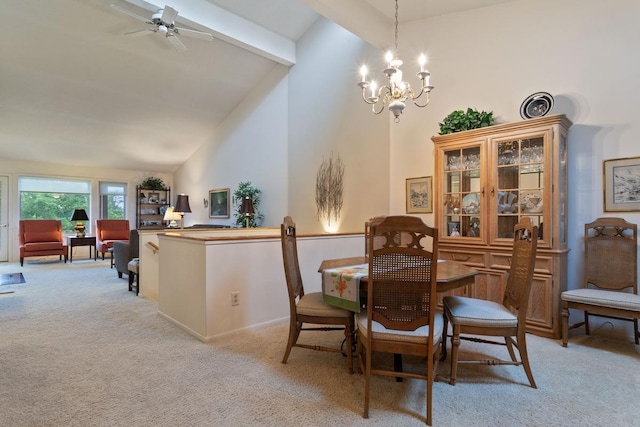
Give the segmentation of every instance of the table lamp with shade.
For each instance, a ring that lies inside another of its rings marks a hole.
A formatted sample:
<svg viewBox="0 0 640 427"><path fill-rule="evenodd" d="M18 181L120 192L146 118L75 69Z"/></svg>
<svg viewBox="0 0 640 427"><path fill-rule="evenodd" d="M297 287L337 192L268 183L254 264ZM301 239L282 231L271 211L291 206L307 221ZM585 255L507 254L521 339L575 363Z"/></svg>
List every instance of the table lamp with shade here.
<svg viewBox="0 0 640 427"><path fill-rule="evenodd" d="M82 221L88 221L89 219L85 209L75 209L71 219L71 221L77 221L75 228L76 233L76 237L80 238L85 237L85 226Z"/></svg>
<svg viewBox="0 0 640 427"><path fill-rule="evenodd" d="M180 213L175 211L174 206L173 208L172 206L167 208L164 215L163 220L169 222L167 226L169 228L178 228L177 220L181 220L182 218Z"/></svg>
<svg viewBox="0 0 640 427"><path fill-rule="evenodd" d="M249 228L249 219L251 215L255 214L255 212L253 204L253 200L248 196L247 196L242 200L242 204L240 209L240 213L244 215L245 215L245 228Z"/></svg>
<svg viewBox="0 0 640 427"><path fill-rule="evenodd" d="M178 212L180 214L181 222L181 228L184 229L184 213L191 213L191 209L189 203L188 195L180 194L177 198L176 204L174 208L174 212Z"/></svg>

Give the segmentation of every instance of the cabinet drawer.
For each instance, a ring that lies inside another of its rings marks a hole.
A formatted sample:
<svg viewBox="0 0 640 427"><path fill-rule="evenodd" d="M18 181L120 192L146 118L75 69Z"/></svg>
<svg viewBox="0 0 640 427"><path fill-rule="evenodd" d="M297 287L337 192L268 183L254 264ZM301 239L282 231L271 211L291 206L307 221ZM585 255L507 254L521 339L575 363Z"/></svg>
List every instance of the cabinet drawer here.
<svg viewBox="0 0 640 427"><path fill-rule="evenodd" d="M500 269L504 269L506 270L510 269L511 259L511 254L505 253L490 253L490 268ZM541 256L536 256L535 271L538 274L553 274L553 259L549 257Z"/></svg>
<svg viewBox="0 0 640 427"><path fill-rule="evenodd" d="M466 265L474 267L485 267L486 261L485 253L459 251L446 250L438 250L438 258L444 260L450 260L460 262Z"/></svg>

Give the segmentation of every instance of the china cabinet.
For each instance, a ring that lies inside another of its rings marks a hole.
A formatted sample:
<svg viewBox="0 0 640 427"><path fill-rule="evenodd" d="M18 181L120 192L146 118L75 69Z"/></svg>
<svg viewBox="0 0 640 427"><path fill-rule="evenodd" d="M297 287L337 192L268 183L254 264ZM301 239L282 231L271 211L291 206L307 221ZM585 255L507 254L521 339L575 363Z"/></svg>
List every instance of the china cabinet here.
<svg viewBox="0 0 640 427"><path fill-rule="evenodd" d="M560 294L566 288L567 258L567 144L568 131L572 123L563 115L548 116L433 137L435 152L435 170L434 211L436 226L441 230L439 242L439 258L460 261L481 271L473 285L456 293L501 302L509 268L514 226L522 216L530 216L539 229L536 267L527 315L527 331L538 335L556 338L560 337Z"/></svg>
<svg viewBox="0 0 640 427"><path fill-rule="evenodd" d="M160 229L164 228L164 224L163 220L166 210L170 204L170 188L154 189L136 186L136 219L137 229Z"/></svg>

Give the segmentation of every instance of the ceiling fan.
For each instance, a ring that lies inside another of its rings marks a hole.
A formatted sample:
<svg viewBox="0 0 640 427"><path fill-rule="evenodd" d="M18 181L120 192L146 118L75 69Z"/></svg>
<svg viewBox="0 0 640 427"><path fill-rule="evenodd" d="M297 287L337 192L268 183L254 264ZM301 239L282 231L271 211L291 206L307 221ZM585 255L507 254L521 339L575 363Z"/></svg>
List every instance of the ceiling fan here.
<svg viewBox="0 0 640 427"><path fill-rule="evenodd" d="M178 36L184 36L196 38L203 40L212 41L214 37L209 33L183 28L176 27L174 22L179 12L169 6L165 6L164 9L160 9L149 18L137 14L117 4L112 4L112 7L134 18L151 25L152 27L124 33L130 36L139 36L157 33L164 34L175 49L179 51L185 51L187 48Z"/></svg>

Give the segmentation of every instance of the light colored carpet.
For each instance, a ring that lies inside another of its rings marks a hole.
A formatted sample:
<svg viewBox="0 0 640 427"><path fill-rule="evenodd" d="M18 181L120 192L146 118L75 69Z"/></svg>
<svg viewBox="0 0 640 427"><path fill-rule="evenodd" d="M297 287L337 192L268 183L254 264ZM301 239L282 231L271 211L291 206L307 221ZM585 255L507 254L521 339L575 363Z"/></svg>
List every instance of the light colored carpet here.
<svg viewBox="0 0 640 427"><path fill-rule="evenodd" d="M159 316L156 305L127 291L127 278L119 279L107 261L79 260L72 264L44 261L0 264L0 273L23 272L26 284L11 285L16 293L0 295L0 426L424 426L425 383L413 379L398 384L391 378L374 377L369 420L362 419L363 376L348 374L343 356L294 348L287 365L280 364L287 337L287 323L252 331L244 331L204 345ZM588 338L576 330L567 349L558 342L529 335L528 341L533 372L539 388L531 390L521 367L461 365L457 386L437 382L434 386L434 426L589 426L638 425L640 406L636 402L640 388L640 349L631 342L607 338L604 330ZM463 353L477 351L506 355L505 348L462 342ZM323 343L340 343L341 333L305 333L302 340L322 336ZM447 376L449 369L447 362L439 364L439 372ZM416 367L420 360L405 360L406 368Z"/></svg>

